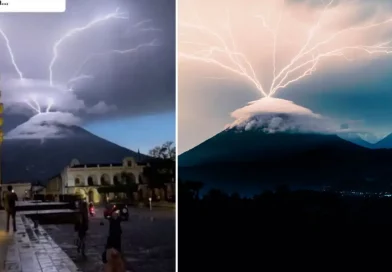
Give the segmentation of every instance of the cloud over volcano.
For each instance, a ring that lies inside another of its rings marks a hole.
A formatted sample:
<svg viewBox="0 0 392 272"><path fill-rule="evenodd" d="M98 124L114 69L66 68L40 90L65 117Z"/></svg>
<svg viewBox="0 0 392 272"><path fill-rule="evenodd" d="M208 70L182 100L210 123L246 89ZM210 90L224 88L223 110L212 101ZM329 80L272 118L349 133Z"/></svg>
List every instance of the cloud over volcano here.
<svg viewBox="0 0 392 272"><path fill-rule="evenodd" d="M236 119L234 122L225 128L230 129L248 130L261 129L267 133L284 132L310 132L332 134L338 133L342 131L349 131L349 125L347 124L343 127L335 121L317 114L306 108L295 104L291 101L269 97L248 103L248 105L242 108L238 109L231 113L231 116Z"/></svg>
<svg viewBox="0 0 392 272"><path fill-rule="evenodd" d="M4 130L9 133L8 138L59 137L55 131L56 125L39 127L39 121L57 119L57 124L63 121L64 125L75 124L83 124L102 119L132 117L153 113L160 113L173 110L175 103L175 88L174 15L174 1L167 0L159 1L148 0L139 3L125 0L107 1L100 0L92 1L82 1L72 0L67 2L67 11L61 16L48 16L44 14L4 14L0 23L0 28L7 37L0 36L1 63L0 64L2 99L5 105ZM86 31L79 31L67 36L72 29L79 29L98 19L117 11L120 17L98 23ZM51 68L53 72L53 83L49 77L49 66L57 53L56 61ZM68 37L54 51L54 45L64 36ZM18 69L22 73L23 81L18 73Z"/></svg>

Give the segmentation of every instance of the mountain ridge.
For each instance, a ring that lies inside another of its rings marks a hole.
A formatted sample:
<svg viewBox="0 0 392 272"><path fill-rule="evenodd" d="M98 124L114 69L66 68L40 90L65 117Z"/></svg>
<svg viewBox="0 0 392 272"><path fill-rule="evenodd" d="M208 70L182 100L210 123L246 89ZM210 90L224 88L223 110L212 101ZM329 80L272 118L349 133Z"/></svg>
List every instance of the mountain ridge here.
<svg viewBox="0 0 392 272"><path fill-rule="evenodd" d="M295 187L318 188L325 186L340 185L349 180L378 179L387 181L392 174L392 170L389 170L392 163L392 150L386 149L370 149L344 139L336 134L314 133L283 132L267 133L261 130L246 130L226 129L199 145L181 154L178 159L179 175L180 180L200 181L205 183L206 188L231 188L232 192L240 192L246 190L274 189L278 184L284 184Z"/></svg>
<svg viewBox="0 0 392 272"><path fill-rule="evenodd" d="M69 133L57 138L50 138L42 140L38 139L5 139L1 147L3 183L8 183L18 181L24 182L39 181L46 183L47 179L59 173L70 163L72 159L77 159L82 163L90 164L111 163L117 163L121 162L123 158L128 156L138 158L139 154L133 151L106 140L78 126L58 126L62 130L66 129ZM144 160L150 157L140 153L140 160Z"/></svg>

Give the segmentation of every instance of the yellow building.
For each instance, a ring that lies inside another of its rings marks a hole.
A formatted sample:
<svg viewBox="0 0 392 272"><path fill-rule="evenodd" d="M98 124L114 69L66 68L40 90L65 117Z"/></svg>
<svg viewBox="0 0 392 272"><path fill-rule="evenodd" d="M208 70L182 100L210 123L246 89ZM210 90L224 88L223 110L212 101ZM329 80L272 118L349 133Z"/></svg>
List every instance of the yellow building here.
<svg viewBox="0 0 392 272"><path fill-rule="evenodd" d="M138 163L133 157L128 157L123 159L122 163L102 164L82 164L76 159L72 160L69 166L65 167L61 173L49 179L46 188L46 194L50 194L54 196L69 194L78 195L94 203L98 203L102 201L101 196L98 192L98 187L130 182L138 184L143 184L143 170L146 164L142 163ZM125 181L123 176L126 172Z"/></svg>

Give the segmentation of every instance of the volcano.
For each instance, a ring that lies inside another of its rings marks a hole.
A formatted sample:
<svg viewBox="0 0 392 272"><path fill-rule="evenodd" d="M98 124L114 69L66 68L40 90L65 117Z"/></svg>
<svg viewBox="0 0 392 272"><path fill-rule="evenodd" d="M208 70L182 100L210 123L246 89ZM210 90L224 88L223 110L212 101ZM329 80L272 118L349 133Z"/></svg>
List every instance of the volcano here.
<svg viewBox="0 0 392 272"><path fill-rule="evenodd" d="M238 119L224 130L206 141L179 156L179 179L201 181L208 185L220 188L231 188L239 193L247 188L258 190L266 187L270 189L282 183L295 187L303 187L312 188L339 184L343 181L358 178L362 179L378 177L386 177L391 174L388 166L392 161L392 152L388 150L373 150L346 140L339 136L330 129L318 131L320 127L325 127L323 120L320 116L302 111L280 112L258 112L250 117L243 113L236 117L246 116Z"/></svg>
<svg viewBox="0 0 392 272"><path fill-rule="evenodd" d="M141 155L136 152L117 145L95 135L78 126L70 126L57 124L56 131L59 137L50 138L41 140L32 138L30 139L23 138L11 139L5 139L1 147L2 169L3 183L39 181L45 183L48 178L60 173L74 158L78 159L81 163L91 164L116 163L120 163L124 157L130 156L136 159L144 160L149 157L145 155ZM44 129L48 126L53 128L53 123L42 122L40 125Z"/></svg>

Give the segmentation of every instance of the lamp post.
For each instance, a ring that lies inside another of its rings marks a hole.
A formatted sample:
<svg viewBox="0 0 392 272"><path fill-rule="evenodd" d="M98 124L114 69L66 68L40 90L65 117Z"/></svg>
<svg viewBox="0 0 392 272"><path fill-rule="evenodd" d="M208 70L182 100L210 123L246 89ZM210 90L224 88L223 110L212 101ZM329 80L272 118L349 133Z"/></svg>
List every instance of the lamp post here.
<svg viewBox="0 0 392 272"><path fill-rule="evenodd" d="M149 204L150 212L152 209L152 199L153 198L149 197Z"/></svg>

